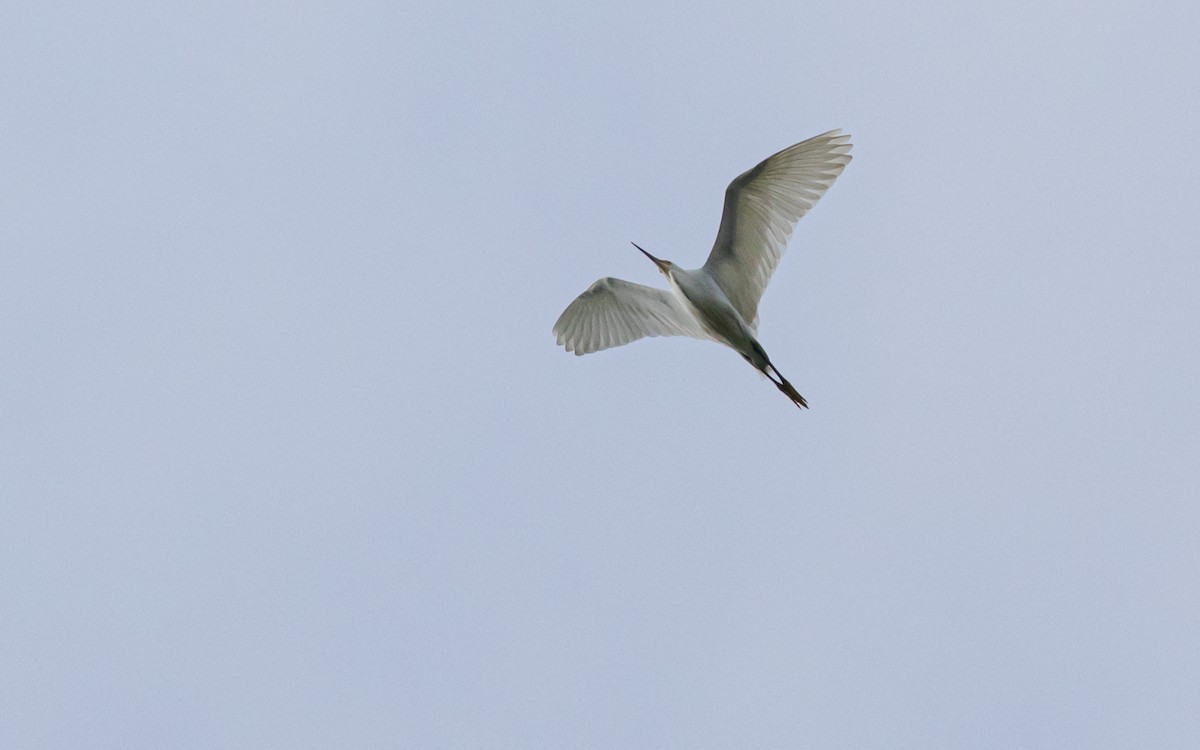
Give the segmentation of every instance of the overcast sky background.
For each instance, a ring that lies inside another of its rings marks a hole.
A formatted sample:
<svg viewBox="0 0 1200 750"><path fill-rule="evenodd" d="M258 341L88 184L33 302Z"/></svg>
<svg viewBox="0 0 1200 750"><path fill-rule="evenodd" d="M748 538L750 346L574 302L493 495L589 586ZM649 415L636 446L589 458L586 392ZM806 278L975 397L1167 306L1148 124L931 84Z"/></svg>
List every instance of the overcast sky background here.
<svg viewBox="0 0 1200 750"><path fill-rule="evenodd" d="M1191 748L1200 734L1200 228L1200 10L1194 2L996 2L972 3L44 3L9 4L0 17L0 746L14 748L647 748ZM838 126L854 136L854 161L798 229L762 305L761 341L813 408L801 413L733 353L710 343L661 338L579 359L556 347L550 329L563 307L600 275L663 283L630 241L690 268L708 254L728 180L780 148Z"/></svg>

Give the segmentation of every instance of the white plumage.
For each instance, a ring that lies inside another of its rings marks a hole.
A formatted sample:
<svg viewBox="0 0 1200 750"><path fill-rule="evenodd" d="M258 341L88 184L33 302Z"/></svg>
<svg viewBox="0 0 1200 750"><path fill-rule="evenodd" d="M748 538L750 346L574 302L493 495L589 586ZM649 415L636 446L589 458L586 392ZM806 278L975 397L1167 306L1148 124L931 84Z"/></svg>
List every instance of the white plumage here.
<svg viewBox="0 0 1200 750"><path fill-rule="evenodd" d="M717 341L735 349L801 408L808 405L770 361L757 339L758 305L798 220L812 208L850 161L850 137L834 130L786 148L734 179L726 190L723 214L717 237L705 265L689 271L644 252L667 277L671 287L670 292L609 277L598 280L566 308L553 328L559 344L579 355L626 344L643 337L678 335Z"/></svg>

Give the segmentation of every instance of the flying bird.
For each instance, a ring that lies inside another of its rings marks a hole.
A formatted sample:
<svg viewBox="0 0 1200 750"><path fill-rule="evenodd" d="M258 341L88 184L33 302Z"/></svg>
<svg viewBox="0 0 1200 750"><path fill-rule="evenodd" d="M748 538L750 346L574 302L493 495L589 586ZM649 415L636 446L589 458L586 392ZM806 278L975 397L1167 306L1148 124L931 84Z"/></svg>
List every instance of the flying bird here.
<svg viewBox="0 0 1200 750"><path fill-rule="evenodd" d="M618 346L649 336L684 336L718 342L733 349L777 386L798 408L807 408L807 402L776 368L757 339L759 301L787 245L796 223L813 207L851 160L850 136L834 130L796 144L774 154L732 181L726 191L723 212L715 243L704 266L690 271L656 257L632 242L668 278L669 291L608 277L597 280L567 307L552 328L558 344L579 356Z"/></svg>

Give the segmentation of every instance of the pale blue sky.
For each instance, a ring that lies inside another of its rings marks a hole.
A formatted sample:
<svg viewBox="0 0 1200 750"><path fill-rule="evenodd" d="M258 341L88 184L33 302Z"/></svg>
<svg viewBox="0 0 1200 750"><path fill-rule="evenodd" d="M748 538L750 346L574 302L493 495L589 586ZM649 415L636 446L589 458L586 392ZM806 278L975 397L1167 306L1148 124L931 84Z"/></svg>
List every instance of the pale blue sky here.
<svg viewBox="0 0 1200 750"><path fill-rule="evenodd" d="M752 3L727 4L23 3L0 13L0 746L16 748L998 748L1190 748L1200 734L1200 304L1200 11L1194 3ZM549 329L565 305L600 275L662 283L631 241L687 267L700 264L711 246L727 181L777 149L837 126L854 135L854 162L798 229L762 305L762 343L813 408L801 414L730 350L693 340L652 340L580 359L557 349Z"/></svg>

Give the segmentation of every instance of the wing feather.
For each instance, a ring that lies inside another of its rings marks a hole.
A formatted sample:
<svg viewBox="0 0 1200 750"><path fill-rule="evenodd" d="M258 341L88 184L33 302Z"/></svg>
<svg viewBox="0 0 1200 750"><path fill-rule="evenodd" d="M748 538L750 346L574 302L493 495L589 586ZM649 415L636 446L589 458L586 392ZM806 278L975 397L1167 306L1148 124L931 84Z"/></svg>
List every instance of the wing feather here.
<svg viewBox="0 0 1200 750"><path fill-rule="evenodd" d="M702 339L709 339L690 313L667 291L609 277L598 280L569 305L555 324L553 330L559 344L578 356L626 344L646 336L686 336Z"/></svg>
<svg viewBox="0 0 1200 750"><path fill-rule="evenodd" d="M835 129L782 150L736 178L727 188L722 218L715 243L704 268L714 278L743 318L757 329L757 308L762 295L786 247L795 225L816 203L850 161L851 138Z"/></svg>

